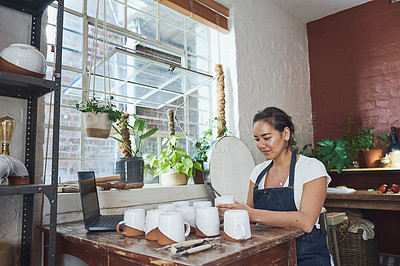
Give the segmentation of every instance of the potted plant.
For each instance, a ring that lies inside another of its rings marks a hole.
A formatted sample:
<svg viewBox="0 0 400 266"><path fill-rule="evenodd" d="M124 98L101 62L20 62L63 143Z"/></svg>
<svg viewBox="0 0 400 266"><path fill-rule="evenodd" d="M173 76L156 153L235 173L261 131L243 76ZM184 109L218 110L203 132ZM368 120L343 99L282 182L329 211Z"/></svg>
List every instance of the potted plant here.
<svg viewBox="0 0 400 266"><path fill-rule="evenodd" d="M194 168L193 179L195 184L204 184L203 175L204 167L204 163L208 161L208 157L207 154L211 147L212 140L213 134L213 130L214 126L209 129L204 131L201 138L197 138L193 140L190 139L194 144L195 151L192 157L193 162L198 162L201 166L202 170ZM217 124L217 130L218 128L217 136L223 136L227 130L226 126L223 126L220 130L219 128L221 119L219 117L215 117L212 122L212 125L215 121Z"/></svg>
<svg viewBox="0 0 400 266"><path fill-rule="evenodd" d="M120 119L123 112L116 110L116 106L110 102L114 98L111 96L109 101L101 102L93 95L93 98L81 102L75 101L75 105L71 107L82 112L83 116L86 133L87 137L104 138L104 139L108 138L111 130L111 126L113 122L116 122Z"/></svg>
<svg viewBox="0 0 400 266"><path fill-rule="evenodd" d="M121 139L112 136L110 137L120 142L120 150L124 158L119 158L116 163L116 173L121 175L122 178L125 183L143 183L144 167L144 160L141 156L143 141L156 133L159 128L153 128L147 131L146 128L145 121L141 119L135 114L132 115L135 120L133 126L128 123L129 114L123 114L117 128L113 125L114 130L118 133ZM131 140L131 134L133 137L133 146Z"/></svg>
<svg viewBox="0 0 400 266"><path fill-rule="evenodd" d="M360 127L355 130L352 139L352 148L357 152L362 152L366 163L367 167L371 168L378 167L380 158L383 156L383 152L382 147L390 145L388 140L389 134L377 134L376 136L371 132L376 128L372 127Z"/></svg>
<svg viewBox="0 0 400 266"><path fill-rule="evenodd" d="M351 147L351 141L344 139L327 139L322 139L317 142L318 147L317 148L316 158L320 160L320 161L324 163L328 171L336 168L338 173L341 173L344 168L350 168L354 166L354 164L351 158L355 157L356 153ZM315 154L314 152L309 154Z"/></svg>
<svg viewBox="0 0 400 266"><path fill-rule="evenodd" d="M168 138L164 138L161 145L165 146L162 150L160 155L151 157L150 161L150 165L156 168L154 175L156 176L160 176L162 186L183 185L187 184L187 179L193 176L194 169L202 170L201 165L198 161L193 162L190 156L181 148L177 147L177 140L182 138L178 135L173 135Z"/></svg>

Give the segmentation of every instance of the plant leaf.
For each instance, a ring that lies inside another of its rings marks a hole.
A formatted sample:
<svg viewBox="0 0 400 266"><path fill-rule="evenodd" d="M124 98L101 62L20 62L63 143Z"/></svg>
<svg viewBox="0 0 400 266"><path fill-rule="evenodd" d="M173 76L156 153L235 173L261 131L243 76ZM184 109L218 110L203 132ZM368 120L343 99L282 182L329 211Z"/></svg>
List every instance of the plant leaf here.
<svg viewBox="0 0 400 266"><path fill-rule="evenodd" d="M158 128L155 128L151 129L144 134L140 136L140 139L144 139L143 140L155 134L158 130Z"/></svg>

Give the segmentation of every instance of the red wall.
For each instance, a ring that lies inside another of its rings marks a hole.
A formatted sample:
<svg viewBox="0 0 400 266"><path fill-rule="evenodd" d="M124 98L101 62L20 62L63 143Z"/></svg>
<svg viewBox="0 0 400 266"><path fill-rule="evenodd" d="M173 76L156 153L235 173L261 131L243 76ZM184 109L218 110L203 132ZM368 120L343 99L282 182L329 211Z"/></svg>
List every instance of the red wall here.
<svg viewBox="0 0 400 266"><path fill-rule="evenodd" d="M354 128L360 126L376 127L374 133L385 133L390 132L390 126L396 126L400 129L400 2L389 4L389 0L376 0L335 14L307 24L311 82L311 92L314 134L314 141L325 138L341 138L345 132L345 116L351 113L354 117Z"/></svg>

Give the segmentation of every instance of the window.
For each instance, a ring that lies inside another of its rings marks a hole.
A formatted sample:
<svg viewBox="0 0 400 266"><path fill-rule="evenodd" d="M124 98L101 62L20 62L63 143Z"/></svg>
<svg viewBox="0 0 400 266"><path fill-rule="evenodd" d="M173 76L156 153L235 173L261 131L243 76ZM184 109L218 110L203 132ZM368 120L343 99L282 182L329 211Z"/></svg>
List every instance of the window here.
<svg viewBox="0 0 400 266"><path fill-rule="evenodd" d="M178 111L177 116L187 133L193 138L208 128L211 117L211 80L199 80L198 75L184 79L187 87L185 92L176 84L183 84L183 77L178 77L162 90L157 90L163 78L156 74L160 67L155 64L136 75L132 82L128 82L127 78L140 63L140 59L125 55L119 51L132 51L148 54L160 60L175 62L186 68L209 75L211 71L210 62L210 28L152 0L106 0L108 33L107 38L109 44L107 54L112 55L108 64L112 73L110 77L111 91L118 109L130 113L135 113L146 122L148 128L158 127L159 131L154 137L145 141L143 149L143 154L145 158L160 151L161 139L168 135L167 128L166 110L175 109L184 102L183 106ZM114 174L115 162L121 155L117 141L110 138L105 140L86 137L80 112L71 108L75 101L81 101L86 92L83 85L87 71L91 66L91 58L94 54L93 45L95 33L96 0L85 0L81 1L65 0L62 70L62 82L60 132L59 175L61 182L76 180L78 170L95 170L97 177ZM56 9L52 5L48 10L48 19L47 34L48 52L47 56L48 64L47 78L51 79L54 64L51 49L55 39ZM49 137L46 169L46 175L51 176L51 146L52 126L48 124L51 105L50 96L46 96L45 138ZM102 22L99 22L96 61L101 67L105 54L105 45L102 39ZM96 97L102 98L104 89L104 77L100 67L96 73ZM190 154L194 152L191 143L183 139L180 143ZM159 182L149 172L145 177L145 183ZM100 1L99 20L103 20L103 1ZM136 84L145 81L150 85ZM177 134L182 134L181 130L177 127Z"/></svg>

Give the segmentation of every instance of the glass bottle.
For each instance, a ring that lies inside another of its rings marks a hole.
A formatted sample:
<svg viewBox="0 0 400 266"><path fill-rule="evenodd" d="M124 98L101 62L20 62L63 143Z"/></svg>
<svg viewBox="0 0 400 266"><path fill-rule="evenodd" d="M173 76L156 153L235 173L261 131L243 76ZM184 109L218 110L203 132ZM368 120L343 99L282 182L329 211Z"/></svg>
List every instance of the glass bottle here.
<svg viewBox="0 0 400 266"><path fill-rule="evenodd" d="M396 127L391 127L391 131L390 138L391 142L388 148L388 152L390 156L391 163L391 167L394 168L400 168L400 145L398 137L396 131Z"/></svg>
<svg viewBox="0 0 400 266"><path fill-rule="evenodd" d="M398 137L396 131L396 127L391 127L391 131L390 138L391 142L388 148L388 153L395 151L400 151L400 145Z"/></svg>

